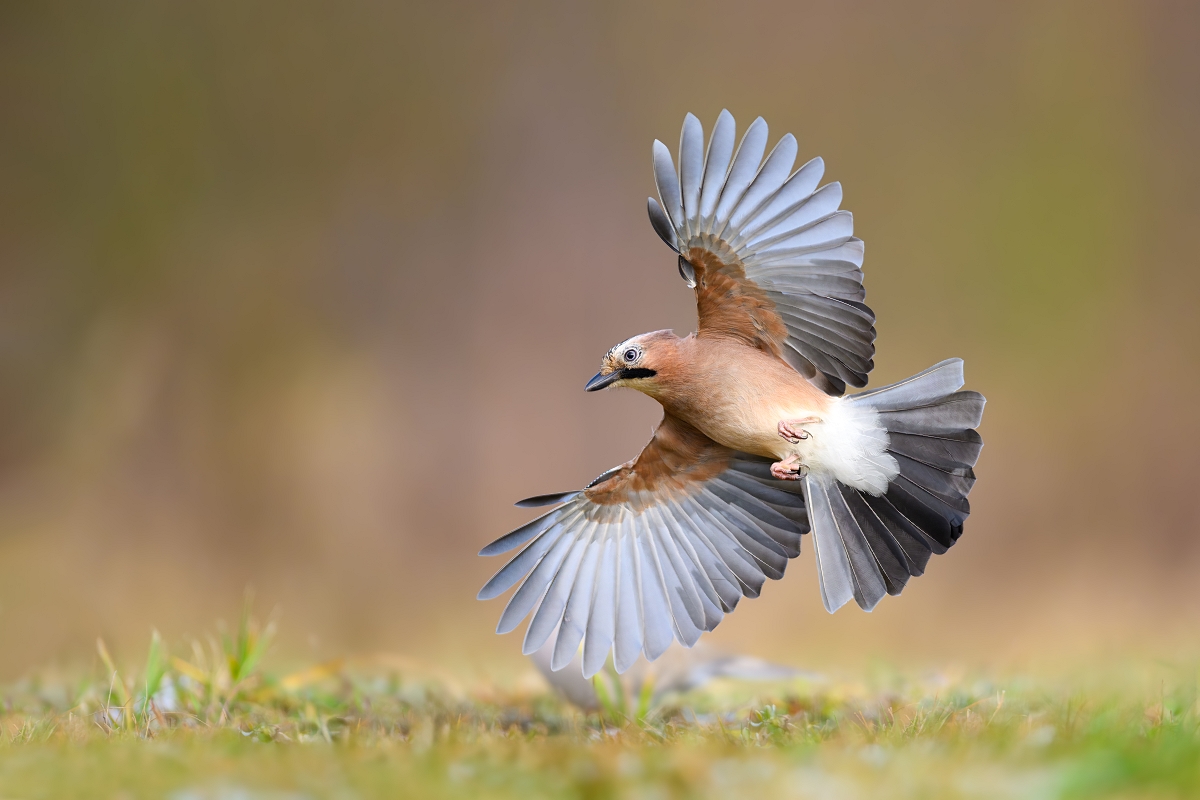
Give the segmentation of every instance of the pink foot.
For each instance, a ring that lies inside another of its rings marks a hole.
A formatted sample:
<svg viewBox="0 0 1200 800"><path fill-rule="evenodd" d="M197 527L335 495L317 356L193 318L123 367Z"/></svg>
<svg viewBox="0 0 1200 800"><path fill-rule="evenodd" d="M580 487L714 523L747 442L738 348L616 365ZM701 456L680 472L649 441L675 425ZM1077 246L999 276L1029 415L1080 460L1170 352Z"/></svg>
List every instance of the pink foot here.
<svg viewBox="0 0 1200 800"><path fill-rule="evenodd" d="M799 480L803 475L805 471L804 467L800 464L798 455L794 454L786 459L772 464L770 470L773 477L780 480Z"/></svg>
<svg viewBox="0 0 1200 800"><path fill-rule="evenodd" d="M821 422L819 417L808 417L807 418L795 420L783 420L778 423L777 429L780 436L794 445L802 440L810 438L810 434L802 426Z"/></svg>

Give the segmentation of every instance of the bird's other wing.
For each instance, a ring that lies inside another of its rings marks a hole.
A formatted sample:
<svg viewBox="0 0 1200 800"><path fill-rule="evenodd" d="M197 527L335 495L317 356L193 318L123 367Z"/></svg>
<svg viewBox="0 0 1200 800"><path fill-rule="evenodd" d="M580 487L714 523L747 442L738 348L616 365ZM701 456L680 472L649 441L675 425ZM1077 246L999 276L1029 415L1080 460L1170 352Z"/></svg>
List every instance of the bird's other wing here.
<svg viewBox="0 0 1200 800"><path fill-rule="evenodd" d="M590 677L601 669L611 649L618 672L628 669L642 652L653 661L676 639L691 647L704 631L712 630L743 596L757 597L766 579L781 579L789 559L799 555L801 535L810 530L801 485L770 478L769 460L727 449L668 413L639 457L603 474L582 491L555 496L563 504L485 547L480 555L495 555L523 547L480 591L479 599L492 599L520 582L501 616L497 632L508 633L532 612L522 651L531 654L556 635L551 664L556 671L571 661L582 642L584 675Z"/></svg>
<svg viewBox="0 0 1200 800"><path fill-rule="evenodd" d="M737 144L735 121L728 111L721 111L706 148L702 126L694 115L686 115L681 136L678 171L667 146L656 140L653 147L653 169L659 198L648 198L649 217L656 232L679 256L679 272L696 291L700 335L733 336L780 357L829 394L841 395L847 386L863 387L873 366L875 315L866 304L862 280L863 242L853 236L853 216L839 208L843 195L839 182L818 188L825 166L819 157L792 171L798 147L793 134L785 134L763 161L768 135L763 118L755 119Z"/></svg>

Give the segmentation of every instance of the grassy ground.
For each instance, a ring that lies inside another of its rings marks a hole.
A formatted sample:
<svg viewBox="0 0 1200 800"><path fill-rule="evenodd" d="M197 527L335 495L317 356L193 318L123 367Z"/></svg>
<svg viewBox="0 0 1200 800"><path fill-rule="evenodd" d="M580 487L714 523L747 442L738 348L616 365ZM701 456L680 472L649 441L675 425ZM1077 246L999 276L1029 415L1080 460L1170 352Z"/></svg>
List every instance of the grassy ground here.
<svg viewBox="0 0 1200 800"><path fill-rule="evenodd" d="M1010 678L1000 681L939 677L920 680L878 669L863 683L813 680L768 685L728 684L622 711L614 699L601 713L581 714L540 688L461 687L405 669L351 669L332 663L277 677L258 669L269 635L246 618L235 632L171 657L155 636L144 667L133 676L119 673L101 642L98 649L103 674L73 680L45 677L5 688L0 729L0 798L201 798L534 797L886 797L1072 798L1200 796L1200 715L1195 668L1158 664L1150 669L1106 669L1102 680L1090 669L1079 680Z"/></svg>

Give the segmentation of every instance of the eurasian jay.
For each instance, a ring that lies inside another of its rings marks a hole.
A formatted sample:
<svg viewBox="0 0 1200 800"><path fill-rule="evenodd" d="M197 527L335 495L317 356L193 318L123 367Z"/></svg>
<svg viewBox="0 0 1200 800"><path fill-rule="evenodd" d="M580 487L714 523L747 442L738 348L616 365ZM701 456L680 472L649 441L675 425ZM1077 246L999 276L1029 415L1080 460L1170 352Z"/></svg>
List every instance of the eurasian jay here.
<svg viewBox="0 0 1200 800"><path fill-rule="evenodd" d="M812 532L822 601L831 613L852 599L868 612L887 594L898 595L911 577L922 574L931 555L944 553L961 536L982 441L977 432L986 399L976 392L963 391L962 361L950 359L894 385L845 396L846 386L863 387L874 364L875 315L863 301L863 241L853 237L851 213L840 210L841 184L818 186L825 167L818 157L792 172L798 143L785 134L763 162L768 126L758 117L735 146L735 121L723 110L705 149L702 125L689 113L683 123L677 171L667 146L653 142L653 168L658 197L647 199L652 228L678 255L679 273L696 294L699 330L682 338L667 330L638 335L611 348L585 389L629 386L659 401L665 413L651 440L636 458L602 474L581 490L529 498L516 505L557 507L483 548L481 556L522 549L479 591L479 599L492 599L522 581L502 613L497 631L506 634L532 612L522 651L532 654L556 635L550 665L562 669L583 645L583 673L589 677L600 670L611 650L618 673L630 668L640 654L655 660L674 639L689 647L734 609L742 597L758 597L767 578L778 579L800 550L802 535Z"/></svg>

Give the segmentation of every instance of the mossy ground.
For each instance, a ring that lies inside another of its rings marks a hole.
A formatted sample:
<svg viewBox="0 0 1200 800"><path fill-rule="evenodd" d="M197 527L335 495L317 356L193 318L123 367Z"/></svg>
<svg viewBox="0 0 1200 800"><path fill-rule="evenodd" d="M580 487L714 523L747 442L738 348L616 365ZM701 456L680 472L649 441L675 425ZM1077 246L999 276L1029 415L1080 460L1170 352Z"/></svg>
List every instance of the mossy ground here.
<svg viewBox="0 0 1200 800"><path fill-rule="evenodd" d="M246 619L235 633L192 648L188 657L171 657L156 636L145 665L134 677L123 676L101 645L99 674L72 680L45 676L5 688L0 729L0 798L201 798L540 797L745 797L1056 798L1200 796L1200 714L1195 667L1144 662L1064 677L915 677L879 668L861 680L808 680L774 684L719 684L668 699L631 720L615 709L589 714L575 710L541 687L460 686L403 669L359 669L331 663L280 676L262 672L259 662L268 638Z"/></svg>

